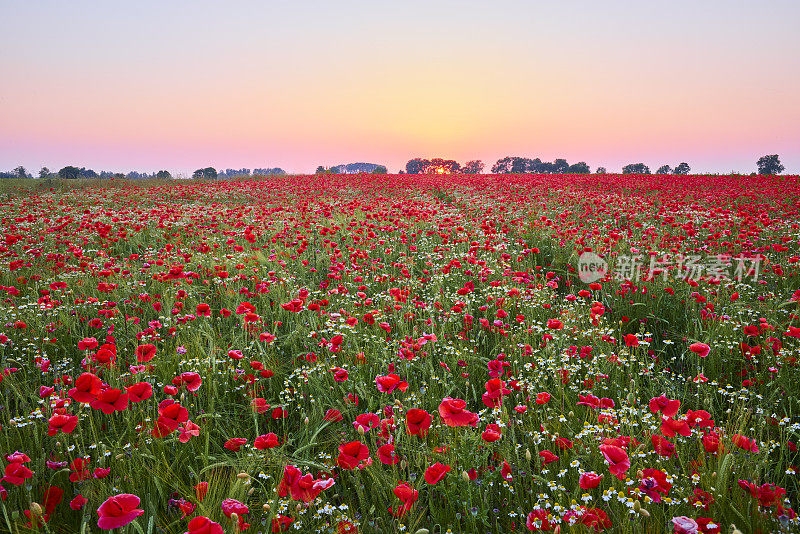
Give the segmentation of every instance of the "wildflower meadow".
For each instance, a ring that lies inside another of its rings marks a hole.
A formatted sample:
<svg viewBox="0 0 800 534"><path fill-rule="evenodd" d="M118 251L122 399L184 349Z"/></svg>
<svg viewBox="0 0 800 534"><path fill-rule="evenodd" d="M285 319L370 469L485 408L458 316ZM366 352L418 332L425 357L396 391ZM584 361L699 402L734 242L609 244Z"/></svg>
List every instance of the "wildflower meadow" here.
<svg viewBox="0 0 800 534"><path fill-rule="evenodd" d="M0 476L0 531L12 533L420 533L599 532L760 533L797 531L800 410L800 178L793 176L522 175L363 175L274 176L251 180L60 183L0 190L3 238L0 242ZM587 275L585 253L599 266Z"/></svg>

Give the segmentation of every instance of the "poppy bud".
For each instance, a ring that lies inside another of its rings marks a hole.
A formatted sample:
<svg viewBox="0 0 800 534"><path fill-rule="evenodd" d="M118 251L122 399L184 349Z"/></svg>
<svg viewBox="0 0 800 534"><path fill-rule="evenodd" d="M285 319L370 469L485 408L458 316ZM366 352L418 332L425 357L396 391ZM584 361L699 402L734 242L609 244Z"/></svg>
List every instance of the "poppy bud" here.
<svg viewBox="0 0 800 534"><path fill-rule="evenodd" d="M32 515L39 517L43 515L43 511L41 505L35 502L32 502L30 508Z"/></svg>
<svg viewBox="0 0 800 534"><path fill-rule="evenodd" d="M237 473L237 478L244 480L249 478L249 474L242 472L238 474Z"/></svg>
<svg viewBox="0 0 800 534"><path fill-rule="evenodd" d="M363 436L365 434L365 430L366 431L364 426L359 426L357 430L358 433Z"/></svg>
<svg viewBox="0 0 800 534"><path fill-rule="evenodd" d="M299 512L304 508L302 506L299 502L296 506L296 511Z"/></svg>
<svg viewBox="0 0 800 534"><path fill-rule="evenodd" d="M304 423L307 427L309 424L309 418L307 417L305 417L304 422Z"/></svg>
<svg viewBox="0 0 800 534"><path fill-rule="evenodd" d="M568 414L569 418L573 418L575 414L574 415L574 411L570 410L570 412Z"/></svg>
<svg viewBox="0 0 800 534"><path fill-rule="evenodd" d="M470 480L469 473L466 471L462 471L462 477L465 481L469 482Z"/></svg>
<svg viewBox="0 0 800 534"><path fill-rule="evenodd" d="M248 495L252 495L255 491L255 488L253 487L248 491Z"/></svg>
<svg viewBox="0 0 800 534"><path fill-rule="evenodd" d="M640 507L639 514L645 517L650 517L650 516L649 512L645 509Z"/></svg>
<svg viewBox="0 0 800 534"><path fill-rule="evenodd" d="M633 510L637 512L638 513L641 509L641 503L639 500L635 500L633 504Z"/></svg>
<svg viewBox="0 0 800 534"><path fill-rule="evenodd" d="M262 507L265 512L270 510L271 509L271 505L268 503L264 503Z"/></svg>
<svg viewBox="0 0 800 534"><path fill-rule="evenodd" d="M424 528L420 528L414 533L417 534L429 534L429 530Z"/></svg>
<svg viewBox="0 0 800 534"><path fill-rule="evenodd" d="M526 460L530 462L532 458L531 450L527 449L526 448L525 455Z"/></svg>
<svg viewBox="0 0 800 534"><path fill-rule="evenodd" d="M238 514L234 512L230 514L230 518L233 522L238 524Z"/></svg>

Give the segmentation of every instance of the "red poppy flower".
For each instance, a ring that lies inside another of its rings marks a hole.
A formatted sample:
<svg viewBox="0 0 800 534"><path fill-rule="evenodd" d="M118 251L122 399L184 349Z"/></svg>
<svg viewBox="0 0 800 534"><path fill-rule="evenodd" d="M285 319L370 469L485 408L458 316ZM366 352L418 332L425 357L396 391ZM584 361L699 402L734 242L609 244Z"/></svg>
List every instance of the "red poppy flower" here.
<svg viewBox="0 0 800 534"><path fill-rule="evenodd" d="M639 345L639 341L636 335L632 334L628 334L625 336L625 340L626 346L631 347L638 347Z"/></svg>
<svg viewBox="0 0 800 534"><path fill-rule="evenodd" d="M262 450L276 447L280 445L277 435L274 433L269 433L257 437L254 443L254 447L259 450Z"/></svg>
<svg viewBox="0 0 800 534"><path fill-rule="evenodd" d="M400 462L401 458L395 453L395 448L393 444L386 444L378 448L378 457L381 462L386 465L394 465Z"/></svg>
<svg viewBox="0 0 800 534"><path fill-rule="evenodd" d="M405 392L409 385L408 383L400 379L399 375L393 374L388 374L388 375L376 377L376 383L378 391L385 393L392 393L395 389L399 389L401 392Z"/></svg>
<svg viewBox="0 0 800 534"><path fill-rule="evenodd" d="M153 393L151 384L147 382L139 382L126 387L126 390L129 396L129 401L133 403L137 403L145 400L151 397Z"/></svg>
<svg viewBox="0 0 800 534"><path fill-rule="evenodd" d="M505 387L505 382L499 378L494 378L487 381L485 385L486 392L482 394L482 400L485 405L490 408L496 407L502 404L502 396L510 394L510 390Z"/></svg>
<svg viewBox="0 0 800 534"><path fill-rule="evenodd" d="M194 392L200 388L202 384L202 380L199 374L194 372L185 372L180 375L181 382L186 385L187 390Z"/></svg>
<svg viewBox="0 0 800 534"><path fill-rule="evenodd" d="M603 475L599 475L593 472L585 472L580 475L579 481L579 485L583 490L596 488L600 483L602 479Z"/></svg>
<svg viewBox="0 0 800 534"><path fill-rule="evenodd" d="M356 468L361 461L369 458L369 450L366 445L365 445L359 441L355 441L340 445L338 449L340 453L336 461L337 465L345 469L351 470Z"/></svg>
<svg viewBox="0 0 800 534"><path fill-rule="evenodd" d="M689 346L690 351L694 352L694 353L703 358L708 356L710 352L710 347L704 343L697 342L693 343Z"/></svg>
<svg viewBox="0 0 800 534"><path fill-rule="evenodd" d="M169 434L178 428L179 424L188 420L188 410L182 406L176 401L172 399L166 399L159 404L159 415L152 433L153 437L163 437Z"/></svg>
<svg viewBox="0 0 800 534"><path fill-rule="evenodd" d="M69 434L74 430L78 422L78 417L73 415L54 413L49 420L48 436L55 436L60 431Z"/></svg>
<svg viewBox="0 0 800 534"><path fill-rule="evenodd" d="M188 534L224 534L224 531L220 524L217 523L204 516L196 516L187 524Z"/></svg>
<svg viewBox="0 0 800 534"><path fill-rule="evenodd" d="M661 433L667 437L673 437L677 434L685 437L691 435L691 429L686 420L681 419L679 420L670 419L662 416Z"/></svg>
<svg viewBox="0 0 800 534"><path fill-rule="evenodd" d="M239 450L241 446L247 443L249 441L245 438L232 438L225 441L224 447L230 450L235 452Z"/></svg>
<svg viewBox="0 0 800 534"><path fill-rule="evenodd" d="M649 408L653 414L660 411L667 417L674 417L678 412L680 404L680 400L672 400L663 395L651 398L649 402Z"/></svg>
<svg viewBox="0 0 800 534"><path fill-rule="evenodd" d="M14 485L21 485L24 481L33 476L33 472L20 462L12 462L7 465L2 480Z"/></svg>
<svg viewBox="0 0 800 534"><path fill-rule="evenodd" d="M431 415L423 409L412 408L406 414L406 423L407 433L410 435L418 435L424 438L431 425Z"/></svg>
<svg viewBox="0 0 800 534"><path fill-rule="evenodd" d="M499 425L493 423L487 425L486 430L482 434L482 439L488 442L493 442L497 441L502 438L502 431Z"/></svg>
<svg viewBox="0 0 800 534"><path fill-rule="evenodd" d="M100 393L102 386L102 382L98 377L91 373L82 373L75 381L74 387L69 390L68 394L77 402L88 404Z"/></svg>
<svg viewBox="0 0 800 534"><path fill-rule="evenodd" d="M478 415L470 412L466 410L466 402L461 399L454 399L447 397L442 400L439 406L439 415L447 426L453 427L468 426L477 427L478 419Z"/></svg>
<svg viewBox="0 0 800 534"><path fill-rule="evenodd" d="M442 480L447 473L451 470L451 466L437 462L426 469L424 476L427 483L433 485Z"/></svg>
<svg viewBox="0 0 800 534"><path fill-rule="evenodd" d="M337 422L343 420L343 418L340 411L332 408L327 410L323 420L328 421Z"/></svg>
<svg viewBox="0 0 800 534"><path fill-rule="evenodd" d="M129 523L144 513L143 509L136 508L140 502L139 497L131 494L120 494L111 497L101 504L97 511L99 516L98 527L105 530L119 528Z"/></svg>
<svg viewBox="0 0 800 534"><path fill-rule="evenodd" d="M393 490L393 492L398 499L404 504L394 511L390 507L390 513L397 516L400 516L409 511L418 498L418 491L413 488L412 486L405 482L399 482Z"/></svg>
<svg viewBox="0 0 800 534"><path fill-rule="evenodd" d="M114 388L107 388L98 393L95 399L92 400L90 404L92 408L102 411L104 414L108 415L116 411L123 411L127 408L128 402L128 393L122 393L122 390Z"/></svg>
<svg viewBox="0 0 800 534"><path fill-rule="evenodd" d="M151 344L145 344L139 346L135 349L135 353L137 358L137 362L142 363L149 362L155 357L156 353L156 347Z"/></svg>
<svg viewBox="0 0 800 534"><path fill-rule="evenodd" d="M79 494L70 501L69 505L72 510L79 510L89 501L80 494Z"/></svg>
<svg viewBox="0 0 800 534"><path fill-rule="evenodd" d="M630 467L630 460L626 451L620 447L604 444L600 446L600 450L606 460L609 464L609 469L611 473L621 480L624 480L626 473Z"/></svg>

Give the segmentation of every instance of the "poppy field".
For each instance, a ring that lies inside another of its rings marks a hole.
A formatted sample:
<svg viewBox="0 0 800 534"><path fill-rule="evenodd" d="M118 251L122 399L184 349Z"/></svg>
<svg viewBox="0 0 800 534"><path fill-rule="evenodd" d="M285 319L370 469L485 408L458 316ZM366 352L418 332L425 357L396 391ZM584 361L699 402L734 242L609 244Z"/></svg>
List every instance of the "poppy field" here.
<svg viewBox="0 0 800 534"><path fill-rule="evenodd" d="M321 175L206 182L116 183L0 191L3 236L0 242L0 507L0 531L70 533L418 533L599 532L758 533L797 531L800 414L800 178L793 176L513 175ZM587 282L579 266L588 253L608 264L605 274Z"/></svg>

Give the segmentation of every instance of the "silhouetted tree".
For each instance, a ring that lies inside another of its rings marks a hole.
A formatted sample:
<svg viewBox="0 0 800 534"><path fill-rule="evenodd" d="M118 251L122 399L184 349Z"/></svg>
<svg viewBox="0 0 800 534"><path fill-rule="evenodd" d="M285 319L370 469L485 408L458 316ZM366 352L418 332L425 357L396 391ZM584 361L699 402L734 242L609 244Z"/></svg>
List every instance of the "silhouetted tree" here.
<svg viewBox="0 0 800 534"><path fill-rule="evenodd" d="M643 163L636 163L627 165L622 168L622 174L650 174L650 168Z"/></svg>
<svg viewBox="0 0 800 534"><path fill-rule="evenodd" d="M785 167L779 162L779 157L776 153L775 155L766 155L761 157L757 162L758 170L758 174L763 175L777 175L784 171Z"/></svg>
<svg viewBox="0 0 800 534"><path fill-rule="evenodd" d="M551 172L555 174L562 174L566 172L569 167L567 160L562 158L557 158L553 163Z"/></svg>
<svg viewBox="0 0 800 534"><path fill-rule="evenodd" d="M690 167L687 162L682 162L673 170L673 174L678 175L688 175L690 171Z"/></svg>
<svg viewBox="0 0 800 534"><path fill-rule="evenodd" d="M655 174L659 175L668 174L672 173L672 169L669 165L665 164L658 168Z"/></svg>
<svg viewBox="0 0 800 534"><path fill-rule="evenodd" d="M380 165L374 169L373 173L376 174L387 174L388 170L386 166Z"/></svg>
<svg viewBox="0 0 800 534"><path fill-rule="evenodd" d="M160 180L164 180L171 179L171 175L168 171L164 170L160 170L156 175L156 178Z"/></svg>
<svg viewBox="0 0 800 534"><path fill-rule="evenodd" d="M406 173L411 174L419 174L427 172L427 170L431 163L429 160L421 158L413 158L407 162L406 167Z"/></svg>
<svg viewBox="0 0 800 534"><path fill-rule="evenodd" d="M217 171L212 167L207 167L209 168L198 169L193 173L192 177L195 179L216 179L218 175Z"/></svg>
<svg viewBox="0 0 800 534"><path fill-rule="evenodd" d="M471 160L466 163L462 168L462 172L468 174L481 174L484 168L484 163L480 160Z"/></svg>
<svg viewBox="0 0 800 534"><path fill-rule="evenodd" d="M77 179L80 174L80 169L76 167L72 166L66 166L59 170L58 174L60 178L65 179Z"/></svg>
<svg viewBox="0 0 800 534"><path fill-rule="evenodd" d="M26 179L28 176L26 169L22 166L17 166L13 171L17 178Z"/></svg>
<svg viewBox="0 0 800 534"><path fill-rule="evenodd" d="M49 177L50 175L50 170L46 167L42 167L39 172L39 178L41 179L45 179Z"/></svg>
<svg viewBox="0 0 800 534"><path fill-rule="evenodd" d="M590 173L590 169L589 165L584 162L580 162L569 166L566 172L574 174L586 174Z"/></svg>
<svg viewBox="0 0 800 534"><path fill-rule="evenodd" d="M323 166L321 165L316 168L315 174L322 174L326 173L326 168Z"/></svg>
<svg viewBox="0 0 800 534"><path fill-rule="evenodd" d="M434 158L430 161L430 165L426 172L441 172L448 173L452 174L457 173L461 170L460 164L454 160L438 158Z"/></svg>
<svg viewBox="0 0 800 534"><path fill-rule="evenodd" d="M596 171L597 174L605 174L607 173L607 169L604 167L598 167Z"/></svg>

